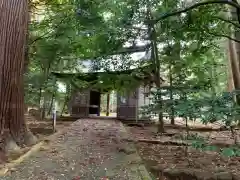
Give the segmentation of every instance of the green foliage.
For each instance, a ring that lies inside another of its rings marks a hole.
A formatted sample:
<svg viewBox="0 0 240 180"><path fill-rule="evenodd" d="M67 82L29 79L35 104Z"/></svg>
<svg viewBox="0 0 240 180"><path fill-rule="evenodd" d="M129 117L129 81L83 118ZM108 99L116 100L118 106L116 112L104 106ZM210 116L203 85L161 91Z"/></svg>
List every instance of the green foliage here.
<svg viewBox="0 0 240 180"><path fill-rule="evenodd" d="M240 155L240 147L238 146L232 146L223 148L219 148L219 147L213 145L209 145L207 141L209 140L197 134L188 134L190 135L180 137L180 139L187 141L189 144L190 142L190 146L198 150L205 151L209 151L218 152L222 155L228 157L239 157Z"/></svg>
<svg viewBox="0 0 240 180"><path fill-rule="evenodd" d="M235 156L236 155L234 149L230 148L225 148L222 150L222 154L225 156L232 157L230 156Z"/></svg>
<svg viewBox="0 0 240 180"><path fill-rule="evenodd" d="M236 122L236 116L239 116L240 109L234 101L234 97L239 93L237 91L220 93L216 95L212 96L211 92L207 91L202 91L194 89L186 89L170 87L164 87L153 93L153 103L147 107L148 112L157 112L161 111L166 114L171 115L173 109L174 111L174 117L184 117L190 119L190 120L199 119L205 124L220 121L224 122L226 126L230 127L232 125ZM161 109L158 108L159 98L159 94L165 98L161 101L163 105ZM170 93L173 93L173 99L170 99Z"/></svg>
<svg viewBox="0 0 240 180"><path fill-rule="evenodd" d="M228 148L223 148L219 149L218 147L210 145L207 145L206 141L205 141L201 139L195 139L194 141L194 138L191 142L191 146L194 148L205 151L209 151L220 152L220 154L226 157L239 157L240 155L240 148L236 146L226 147Z"/></svg>
<svg viewBox="0 0 240 180"><path fill-rule="evenodd" d="M92 70L126 70L133 66L138 67L146 62L138 62L131 57L129 53L117 53L122 51L126 45L136 47L138 46L138 40L148 44L150 40L153 41L150 29L155 29L156 33L155 43L163 48L158 48L159 62L155 62L153 57L149 58L148 64L155 66L159 64L160 75L167 74L172 77L171 87L161 92L161 96L168 96L172 94L178 100L164 99L163 108L159 109L160 105L158 101L163 98L156 93L152 95L156 97L153 104L148 106L146 113L156 113L160 111L170 114L174 111L179 116L185 116L193 118L201 118L205 124L209 119L219 118L228 119L237 111L225 107L226 103L222 103L226 99L219 93L223 91L226 80L226 63L223 48L216 46L223 35L228 34L230 24L218 18L224 18L224 5L213 5L200 7L178 16L170 17L150 27L149 18L155 19L162 15L184 6L181 0L158 1L154 0L145 1L127 0L117 1L107 0L103 1L63 0L32 1L31 8L32 16L40 17L31 20L29 31L29 57L30 61L29 70L25 75L26 103L39 106L41 97L59 96L61 92L55 88L58 84L50 72L83 72L82 60L92 60ZM99 77L98 82L91 82L80 81L74 78L64 80L65 85L81 89L89 86L102 89L133 89L139 85L138 81L128 75L122 75L115 79L109 75ZM216 97L210 98L202 92L208 92L218 93ZM152 51L152 47L145 50ZM216 108L220 103L221 107ZM203 106L208 108L203 110Z"/></svg>

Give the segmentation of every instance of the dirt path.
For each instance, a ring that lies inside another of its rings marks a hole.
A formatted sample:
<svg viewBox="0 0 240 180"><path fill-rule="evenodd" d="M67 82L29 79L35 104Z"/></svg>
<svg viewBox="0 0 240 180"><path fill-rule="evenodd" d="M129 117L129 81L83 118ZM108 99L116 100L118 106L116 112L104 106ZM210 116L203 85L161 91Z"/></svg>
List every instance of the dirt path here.
<svg viewBox="0 0 240 180"><path fill-rule="evenodd" d="M71 126L69 126L66 133L60 135L53 140L46 149L43 149L27 159L14 169L11 174L10 174L5 177L0 177L0 180L95 180L99 180L107 176L111 180L151 180L144 166L133 145L123 141L127 134L121 123L116 121L110 120L85 119L74 122Z"/></svg>

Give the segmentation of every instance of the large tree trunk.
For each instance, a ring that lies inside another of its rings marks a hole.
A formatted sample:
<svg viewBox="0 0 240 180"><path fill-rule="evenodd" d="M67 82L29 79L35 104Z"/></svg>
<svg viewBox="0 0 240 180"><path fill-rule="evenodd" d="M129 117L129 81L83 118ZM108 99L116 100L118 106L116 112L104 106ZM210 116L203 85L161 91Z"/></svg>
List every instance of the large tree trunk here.
<svg viewBox="0 0 240 180"><path fill-rule="evenodd" d="M231 69L232 69L233 83L235 90L239 90L240 88L240 74L238 66L238 59L236 49L236 47L233 41L229 40L229 58ZM236 97L236 99L239 106L240 103L240 98L238 94Z"/></svg>
<svg viewBox="0 0 240 180"><path fill-rule="evenodd" d="M229 58L229 66L231 69L233 86L232 86L234 91L235 90L239 91L240 89L240 47L239 43L229 40L229 54L228 52ZM230 19L234 20L238 20L238 16L239 12L234 8L229 8L229 13L226 15L231 18ZM232 28L231 31L231 37L235 39L239 39L240 37L240 33L238 28ZM236 101L236 105L240 106L240 95L238 91L235 97L234 97ZM240 123L239 116L235 116L236 120L238 120L238 126L240 126Z"/></svg>
<svg viewBox="0 0 240 180"><path fill-rule="evenodd" d="M2 151L6 151L10 149L15 149L24 144L28 145L32 144L36 142L36 138L28 130L24 118L24 85L23 81L24 65L25 50L28 21L28 0L0 0L0 24L1 28L0 35L0 97L0 134L1 132L0 143L1 141L0 147Z"/></svg>
<svg viewBox="0 0 240 180"><path fill-rule="evenodd" d="M230 66L232 69L232 73L234 89L236 90L240 90L240 53L240 47L239 43L237 43L233 41L229 40L229 56ZM230 8L227 16L231 18L233 20L238 20L238 13L236 9L237 8ZM231 37L235 39L239 39L240 37L240 33L238 28L235 28L231 29ZM236 97L237 104L240 105L240 94L237 94Z"/></svg>

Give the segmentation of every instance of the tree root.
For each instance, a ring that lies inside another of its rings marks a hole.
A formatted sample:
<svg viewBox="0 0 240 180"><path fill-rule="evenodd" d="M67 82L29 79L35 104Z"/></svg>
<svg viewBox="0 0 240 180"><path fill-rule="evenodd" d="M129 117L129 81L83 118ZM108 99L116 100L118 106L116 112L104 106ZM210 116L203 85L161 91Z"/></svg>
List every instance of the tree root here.
<svg viewBox="0 0 240 180"><path fill-rule="evenodd" d="M189 146L190 144L186 142L182 141L173 141L175 140L167 141L154 140L146 139L135 139L137 140L133 139L123 139L123 141L130 142L134 142L134 143L138 142L143 143L148 143L155 144L168 145L183 146Z"/></svg>
<svg viewBox="0 0 240 180"><path fill-rule="evenodd" d="M218 128L206 127L188 127L188 131L194 131L192 132L197 131L203 132L220 131L226 131L230 129L224 126L222 126ZM133 127L140 127L144 128L142 127L152 126L156 127L156 124L147 123L149 124L142 122L144 123L128 123L130 122L124 124L128 125L126 126ZM176 125L169 124L165 124L164 126L165 128L178 129L185 130L187 129L185 125L180 125L174 124Z"/></svg>
<svg viewBox="0 0 240 180"><path fill-rule="evenodd" d="M24 144L27 146L31 146L37 143L38 142L38 138L37 140L36 135L35 137L31 131L27 131L26 133L25 131L24 138Z"/></svg>
<svg viewBox="0 0 240 180"><path fill-rule="evenodd" d="M1 136L0 151L0 164L2 164L8 161L8 157L11 159L12 156L17 156L25 151L26 148L22 148L26 146L31 146L37 143L38 140L37 139L32 133L32 132L27 130L26 132L21 135L23 136L18 136L15 140L14 138L8 129L6 129Z"/></svg>
<svg viewBox="0 0 240 180"><path fill-rule="evenodd" d="M11 137L9 137L5 142L5 149L4 147L5 152L15 151L19 151L21 149L20 146L17 145L16 141L13 141L15 140Z"/></svg>
<svg viewBox="0 0 240 180"><path fill-rule="evenodd" d="M0 148L3 153L6 153L10 151L16 151L20 150L20 148L17 143L12 136L9 130L4 130L4 131L1 136L1 141Z"/></svg>
<svg viewBox="0 0 240 180"><path fill-rule="evenodd" d="M37 143L37 138L33 135L31 131L26 130L21 136L16 136L16 140L14 137L7 128L3 133L1 137L1 139L0 148L2 152L7 154L14 151L15 152L20 151L22 147L29 146L31 146Z"/></svg>
<svg viewBox="0 0 240 180"><path fill-rule="evenodd" d="M223 126L219 128L205 127L188 127L188 131L197 131L204 132L219 131L225 131L229 130L227 127ZM183 125L177 125L165 124L166 129L167 128L178 129L186 130L187 128Z"/></svg>
<svg viewBox="0 0 240 180"><path fill-rule="evenodd" d="M135 141L139 142L148 143L155 144L168 145L183 146L189 146L190 144L186 142L182 141L172 141L174 140L170 141L165 141L155 140L143 139L139 139Z"/></svg>
<svg viewBox="0 0 240 180"><path fill-rule="evenodd" d="M142 127L142 129L145 125L142 123L130 123L126 124L127 126L132 127Z"/></svg>
<svg viewBox="0 0 240 180"><path fill-rule="evenodd" d="M122 139L127 142L132 142L136 143L137 142L142 143L157 144L164 145L181 146L191 146L191 142L182 141L178 140L174 140L164 141L159 140L143 139L135 139L137 140L131 139ZM230 147L234 145L235 144L219 143L215 142L217 143L207 143L204 145L215 146L219 148L221 148Z"/></svg>

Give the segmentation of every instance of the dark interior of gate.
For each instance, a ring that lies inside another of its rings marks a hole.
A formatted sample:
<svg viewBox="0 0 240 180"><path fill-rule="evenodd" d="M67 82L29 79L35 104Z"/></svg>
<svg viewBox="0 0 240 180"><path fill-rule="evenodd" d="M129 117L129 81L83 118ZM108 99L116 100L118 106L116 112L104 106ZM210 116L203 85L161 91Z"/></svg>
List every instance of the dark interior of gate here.
<svg viewBox="0 0 240 180"><path fill-rule="evenodd" d="M59 81L70 81L73 87L71 98L69 103L70 115L74 117L85 118L91 116L110 116L109 107L109 96L107 99L107 106L107 110L106 114L101 114L101 94L105 94L112 91L116 91L117 100L116 117L117 119L126 120L136 120L138 117L138 103L139 87L144 83L151 83L151 75L148 68L140 69L138 67L137 72L135 69L124 71L102 72L79 73L75 74L63 73L53 73ZM84 84L84 86L81 85Z"/></svg>
<svg viewBox="0 0 240 180"><path fill-rule="evenodd" d="M95 115L100 116L101 110L100 112L101 106L101 93L98 91L96 91L90 90L90 94L89 107L89 112L90 116L91 114Z"/></svg>

